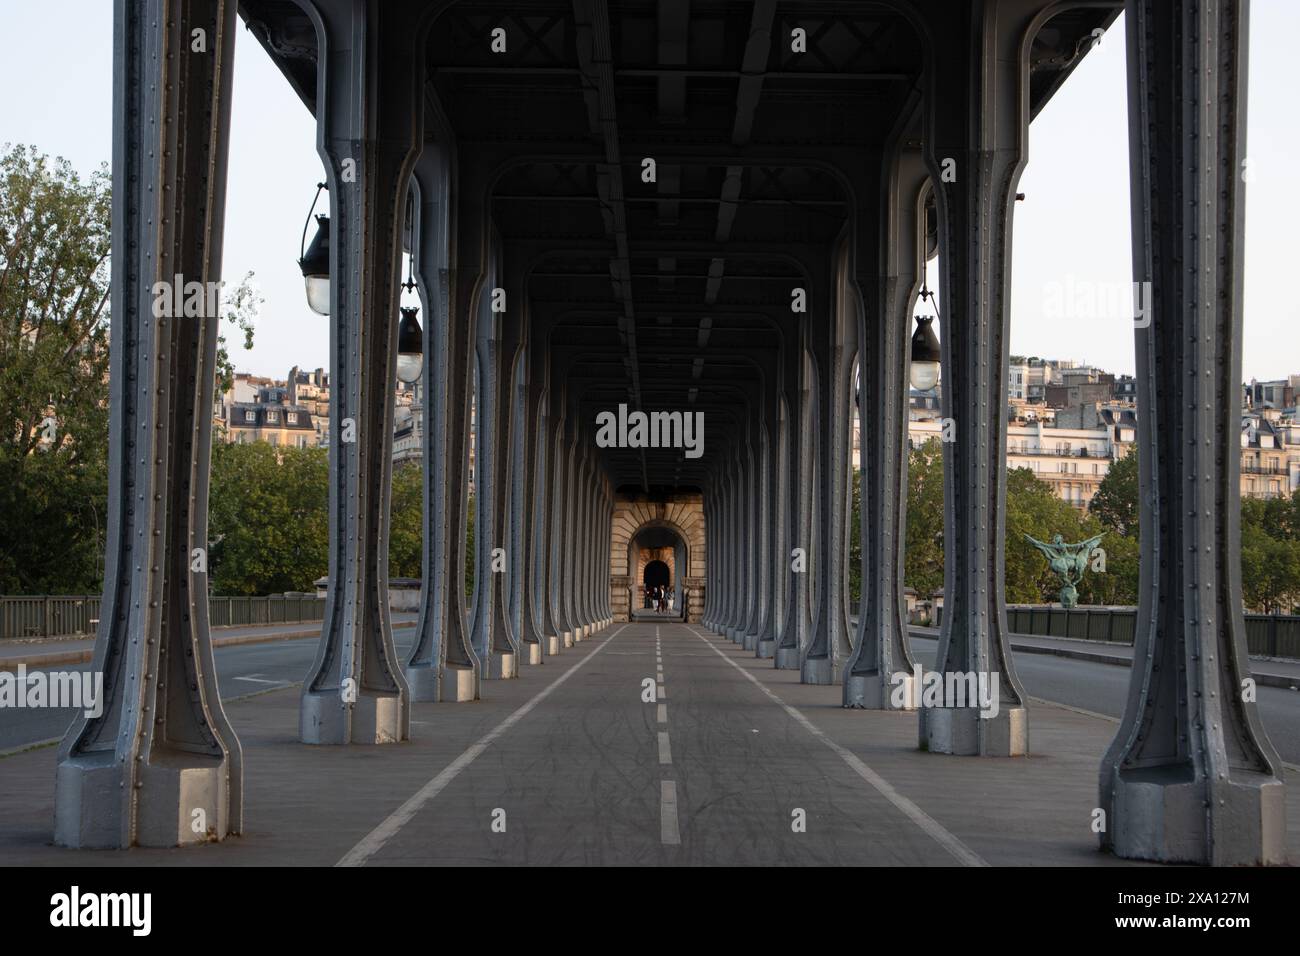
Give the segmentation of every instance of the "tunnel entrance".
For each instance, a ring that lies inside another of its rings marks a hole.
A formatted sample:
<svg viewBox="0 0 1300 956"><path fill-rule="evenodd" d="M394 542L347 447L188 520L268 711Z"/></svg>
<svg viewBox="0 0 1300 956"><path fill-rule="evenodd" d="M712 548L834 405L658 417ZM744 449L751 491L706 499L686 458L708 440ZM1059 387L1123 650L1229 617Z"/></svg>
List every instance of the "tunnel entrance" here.
<svg viewBox="0 0 1300 956"><path fill-rule="evenodd" d="M619 489L611 525L610 575L609 579L611 608L615 621L627 621L641 616L698 623L704 603L705 542L702 497L698 492L658 493L654 498L626 489ZM646 595L647 587L667 586L671 597L672 612L652 612Z"/></svg>

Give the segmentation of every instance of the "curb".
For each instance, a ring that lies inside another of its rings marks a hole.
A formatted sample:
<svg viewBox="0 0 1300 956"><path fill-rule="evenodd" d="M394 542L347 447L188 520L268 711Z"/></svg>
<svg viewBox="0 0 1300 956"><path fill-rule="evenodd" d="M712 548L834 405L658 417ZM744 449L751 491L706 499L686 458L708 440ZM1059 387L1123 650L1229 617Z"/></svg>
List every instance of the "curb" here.
<svg viewBox="0 0 1300 956"><path fill-rule="evenodd" d="M87 663L93 659L93 647L82 650L29 655L22 657L0 659L0 671L15 670L21 665L31 669L63 664ZM318 626L311 629L269 634L234 635L227 637L213 636L213 650L225 647L290 640L319 636L321 630ZM392 625L392 629L414 627L417 621L404 621Z"/></svg>

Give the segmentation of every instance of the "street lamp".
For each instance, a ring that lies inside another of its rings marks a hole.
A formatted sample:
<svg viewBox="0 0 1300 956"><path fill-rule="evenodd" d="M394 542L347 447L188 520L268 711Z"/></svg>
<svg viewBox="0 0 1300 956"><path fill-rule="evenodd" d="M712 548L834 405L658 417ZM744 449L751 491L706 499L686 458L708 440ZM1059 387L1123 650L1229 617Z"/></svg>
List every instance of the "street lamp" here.
<svg viewBox="0 0 1300 956"><path fill-rule="evenodd" d="M933 321L937 316L937 307L935 316L915 316L917 326L911 341L911 364L910 379L912 387L920 391L929 391L936 387L940 378L940 344L932 326ZM920 296L923 301L933 298L933 294L923 285Z"/></svg>
<svg viewBox="0 0 1300 956"><path fill-rule="evenodd" d="M404 307L400 309L401 317L398 333L398 352L396 373L399 380L408 384L415 382L420 375L423 366L422 343L422 331L418 318L418 307Z"/></svg>
<svg viewBox="0 0 1300 956"><path fill-rule="evenodd" d="M299 264L304 280L308 306L319 315L326 316L330 315L330 221L328 215L316 215L317 230L310 244L301 253ZM326 188L324 183L319 183L318 188L304 225L302 243L306 243L306 234L311 222L311 215L314 210L321 191Z"/></svg>

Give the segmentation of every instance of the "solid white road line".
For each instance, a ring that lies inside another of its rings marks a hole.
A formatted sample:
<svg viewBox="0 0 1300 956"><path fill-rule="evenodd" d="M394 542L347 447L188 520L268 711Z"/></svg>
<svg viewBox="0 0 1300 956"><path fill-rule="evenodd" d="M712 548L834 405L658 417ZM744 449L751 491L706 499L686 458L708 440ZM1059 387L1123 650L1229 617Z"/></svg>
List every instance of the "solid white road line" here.
<svg viewBox="0 0 1300 956"><path fill-rule="evenodd" d="M425 785L359 842L339 862L335 866L360 866L381 849L430 801L444 789L494 741L525 716L556 689L589 662L629 625L625 624L613 632L591 652L471 746Z"/></svg>
<svg viewBox="0 0 1300 956"><path fill-rule="evenodd" d="M799 711L786 703L777 695L699 632L691 628L693 633L783 709L806 730L838 755L863 779L964 865L971 866L988 866L986 861L909 799L898 792L884 779L854 754L831 739Z"/></svg>
<svg viewBox="0 0 1300 956"><path fill-rule="evenodd" d="M672 763L669 737L668 733L661 730L658 734L658 741L659 763L662 765L669 765Z"/></svg>
<svg viewBox="0 0 1300 956"><path fill-rule="evenodd" d="M675 781L665 779L661 784L661 842L665 845L680 845L680 838L678 818L677 797Z"/></svg>

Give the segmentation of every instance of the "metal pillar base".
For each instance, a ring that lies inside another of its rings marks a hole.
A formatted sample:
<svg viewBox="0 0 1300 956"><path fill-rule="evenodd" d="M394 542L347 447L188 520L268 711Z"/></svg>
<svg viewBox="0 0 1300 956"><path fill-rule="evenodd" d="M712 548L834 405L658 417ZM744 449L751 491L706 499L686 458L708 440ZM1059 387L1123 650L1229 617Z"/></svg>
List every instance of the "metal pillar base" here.
<svg viewBox="0 0 1300 956"><path fill-rule="evenodd" d="M564 631L561 635L562 644L564 648L571 648L575 645L574 632L572 631Z"/></svg>
<svg viewBox="0 0 1300 956"><path fill-rule="evenodd" d="M1208 787L1204 781L1197 781L1191 767L1155 767L1117 771L1112 784L1113 832L1102 839L1120 857L1161 862L1212 865L1279 865L1285 863L1285 800L1283 783L1274 776L1236 770L1232 780ZM1216 802L1215 820L1224 830L1216 832L1213 847L1207 843L1207 788Z"/></svg>
<svg viewBox="0 0 1300 956"><path fill-rule="evenodd" d="M484 679L510 679L518 676L516 655L509 652L494 651L489 652L485 657Z"/></svg>
<svg viewBox="0 0 1300 956"><path fill-rule="evenodd" d="M408 686L411 701L428 702L436 702L442 699L440 692L442 684L442 676L439 669L430 664L408 664L403 668L403 673Z"/></svg>
<svg viewBox="0 0 1300 956"><path fill-rule="evenodd" d="M758 643L758 634L756 633L742 635L741 643L744 650L751 651L756 650Z"/></svg>
<svg viewBox="0 0 1300 956"><path fill-rule="evenodd" d="M828 658L822 657L818 658L808 658L800 664L801 678L801 683L821 685L838 683L842 680L843 668L843 662L833 662Z"/></svg>
<svg viewBox="0 0 1300 956"><path fill-rule="evenodd" d="M525 642L521 647L520 661L522 664L535 665L542 663L542 649L540 644Z"/></svg>
<svg viewBox="0 0 1300 956"><path fill-rule="evenodd" d="M995 716L984 719L976 707L938 707L922 708L920 712L919 737L921 747L932 752L957 755L998 756L1023 756L1028 754L1028 729L1027 710L1023 706L1003 707Z"/></svg>
<svg viewBox="0 0 1300 956"><path fill-rule="evenodd" d="M797 648L791 647L786 648L777 648L775 652L775 667L778 669L800 670L799 652Z"/></svg>
<svg viewBox="0 0 1300 956"><path fill-rule="evenodd" d="M345 703L338 689L304 692L301 699L300 720L300 737L303 743L317 745L372 744L396 743L401 741L403 728L403 698L397 694L359 693L354 703Z"/></svg>
<svg viewBox="0 0 1300 956"><path fill-rule="evenodd" d="M563 646L561 637L558 635L548 635L544 638L547 642L547 656L557 656L560 652L562 646Z"/></svg>
<svg viewBox="0 0 1300 956"><path fill-rule="evenodd" d="M848 708L878 710L910 711L917 709L918 699L918 688L915 676L904 672L898 672L887 676L895 678L894 684L879 673L847 676L843 686L843 707ZM895 700L901 700L901 706L895 704Z"/></svg>
<svg viewBox="0 0 1300 956"><path fill-rule="evenodd" d="M137 779L141 794L136 809L134 845L149 847L172 847L218 841L231 834L229 775L228 760L196 754L176 754L140 768ZM125 765L115 759L114 751L101 751L59 763L56 775L55 844L71 848L102 849L122 847L122 801L129 796ZM206 826L195 833L196 810L202 810Z"/></svg>
<svg viewBox="0 0 1300 956"><path fill-rule="evenodd" d="M768 639L759 640L755 649L756 657L760 659L772 659L775 653L775 639Z"/></svg>

